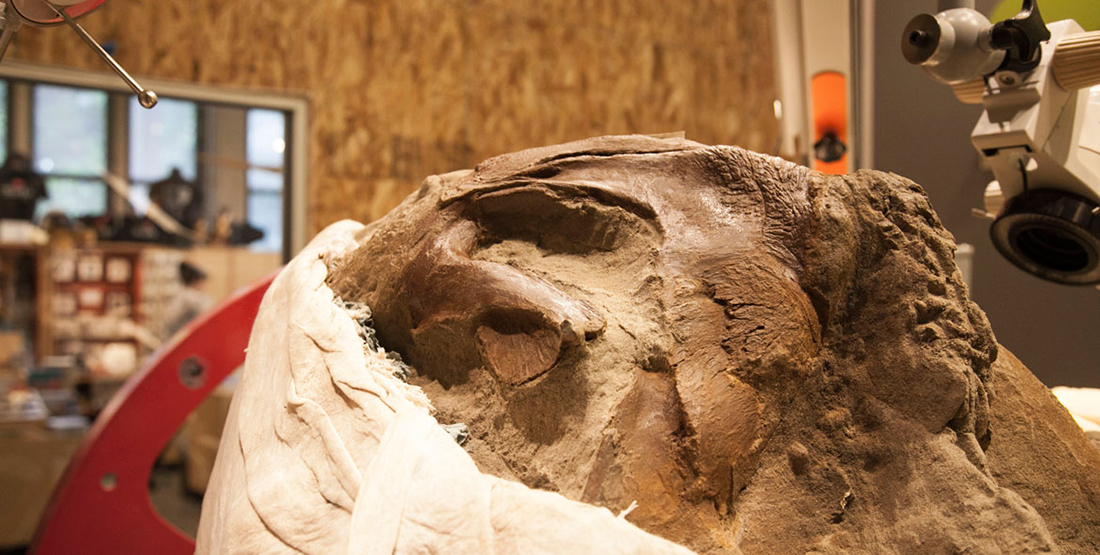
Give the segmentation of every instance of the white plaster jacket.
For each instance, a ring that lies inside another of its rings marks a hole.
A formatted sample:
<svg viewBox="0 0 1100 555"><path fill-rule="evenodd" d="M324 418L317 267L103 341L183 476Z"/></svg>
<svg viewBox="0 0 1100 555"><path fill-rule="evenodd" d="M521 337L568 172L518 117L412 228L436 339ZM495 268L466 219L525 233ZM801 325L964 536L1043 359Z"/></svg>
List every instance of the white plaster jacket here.
<svg viewBox="0 0 1100 555"><path fill-rule="evenodd" d="M348 220L328 227L291 261L266 293L250 339L243 377L236 391L204 503L197 542L197 554L280 553L382 555L423 553L464 554L689 554L686 549L646 533L606 510L480 473L471 458L430 415L430 402L419 389L394 378L395 365L382 352L369 349L358 335L358 324L325 283L330 264L355 248L369 228Z"/></svg>

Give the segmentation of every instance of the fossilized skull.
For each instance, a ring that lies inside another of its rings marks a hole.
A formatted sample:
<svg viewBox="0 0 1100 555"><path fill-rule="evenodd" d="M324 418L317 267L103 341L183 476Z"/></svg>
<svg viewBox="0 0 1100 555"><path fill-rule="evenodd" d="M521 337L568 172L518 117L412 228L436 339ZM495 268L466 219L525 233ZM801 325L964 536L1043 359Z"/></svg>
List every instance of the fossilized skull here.
<svg viewBox="0 0 1100 555"><path fill-rule="evenodd" d="M997 349L983 314L968 299L952 259L954 245L917 186L895 176L870 172L847 177L827 177L787 162L729 147L705 147L691 141L631 136L595 139L496 157L469 171L428 178L419 191L363 234L360 248L333 268L328 281L341 298L370 305L381 342L413 365L441 423L465 422L473 435L467 449L483 471L619 511L638 503L628 518L640 527L707 554L738 545L747 553L837 552L872 541L886 552L923 552L921 546L963 549L996 541L1024 553L1054 545L1044 522L1020 496L997 485L985 464L991 440L988 384Z"/></svg>

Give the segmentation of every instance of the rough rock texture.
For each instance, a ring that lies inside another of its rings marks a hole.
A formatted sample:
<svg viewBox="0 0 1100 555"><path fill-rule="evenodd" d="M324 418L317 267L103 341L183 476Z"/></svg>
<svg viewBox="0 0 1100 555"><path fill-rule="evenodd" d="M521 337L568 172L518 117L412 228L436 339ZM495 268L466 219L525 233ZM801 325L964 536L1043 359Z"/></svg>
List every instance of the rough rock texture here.
<svg viewBox="0 0 1100 555"><path fill-rule="evenodd" d="M1064 553L1097 553L1100 549L1100 459L1098 445L1078 433L1078 425L1068 413L1050 409L1052 394L1010 353L1003 347L994 365L990 390L992 439L986 452L990 471L999 484L1018 493L1045 518L1049 529Z"/></svg>
<svg viewBox="0 0 1100 555"><path fill-rule="evenodd" d="M327 281L341 297L372 306L380 341L412 363L441 423L466 422L473 436L466 448L483 471L617 511L639 503L628 519L641 528L704 553L788 554L793 553L1091 553L1100 549L1097 515L1099 457L1055 400L1019 365L996 363L998 348L983 313L970 301L953 261L954 245L919 186L898 176L874 172L832 177L733 147L710 147L683 140L630 136L599 138L492 158L471 171L432 177L399 207L363 232L360 247L335 265Z"/></svg>

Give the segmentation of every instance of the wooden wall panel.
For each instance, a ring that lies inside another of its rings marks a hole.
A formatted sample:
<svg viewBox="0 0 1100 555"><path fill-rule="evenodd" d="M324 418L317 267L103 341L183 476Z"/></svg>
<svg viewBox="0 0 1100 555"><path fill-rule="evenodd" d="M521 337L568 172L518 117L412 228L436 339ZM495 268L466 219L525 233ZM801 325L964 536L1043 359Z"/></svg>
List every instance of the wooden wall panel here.
<svg viewBox="0 0 1100 555"><path fill-rule="evenodd" d="M688 138L771 152L776 137L769 6L767 0L542 0L190 0L115 0L82 21L96 38L117 43L117 59L135 75L304 95L311 103L310 221L314 230L343 217L369 221L383 215L430 174L468 167L486 157L522 148L611 133L686 131ZM66 29L23 29L10 55L27 60L103 70L103 64Z"/></svg>

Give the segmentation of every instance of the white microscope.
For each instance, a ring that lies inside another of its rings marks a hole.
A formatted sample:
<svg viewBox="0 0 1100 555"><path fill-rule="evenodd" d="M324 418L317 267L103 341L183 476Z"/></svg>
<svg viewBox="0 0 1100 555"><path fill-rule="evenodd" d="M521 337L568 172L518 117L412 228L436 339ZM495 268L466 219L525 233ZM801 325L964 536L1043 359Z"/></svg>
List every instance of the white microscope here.
<svg viewBox="0 0 1100 555"><path fill-rule="evenodd" d="M909 22L902 37L902 52L909 62L920 66L935 80L952 86L960 101L984 105L983 113L970 138L997 178L985 190L985 215L992 217L991 240L1004 257L1020 268L1043 279L1069 285L1100 285L1100 85L1100 31L1086 32L1072 19L1045 25L1035 0L1024 0L1021 11L1014 17L994 24L975 9L972 1L940 1L938 14L920 14Z"/></svg>

